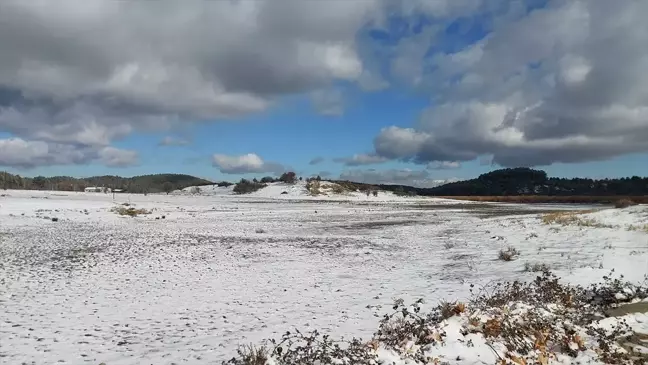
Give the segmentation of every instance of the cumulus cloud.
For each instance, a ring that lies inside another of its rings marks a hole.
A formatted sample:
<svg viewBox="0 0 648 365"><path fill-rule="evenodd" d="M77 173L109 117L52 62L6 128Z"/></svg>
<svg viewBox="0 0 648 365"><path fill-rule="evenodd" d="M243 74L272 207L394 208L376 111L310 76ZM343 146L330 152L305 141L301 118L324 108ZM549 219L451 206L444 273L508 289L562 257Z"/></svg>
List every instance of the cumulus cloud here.
<svg viewBox="0 0 648 365"><path fill-rule="evenodd" d="M631 0L550 0L529 3L544 5L529 12L528 2L469 0L414 0L312 1L290 0L171 2L97 0L80 2L75 0L43 1L2 0L0 15L0 129L30 145L33 151L68 151L60 161L94 161L101 150L136 131L162 131L185 122L207 121L265 111L284 96L307 95L322 114L339 115L344 112L345 96L337 85L358 84L362 90L378 90L393 85L413 86L433 99L430 108L409 128L392 126L384 129L373 139L376 156L422 163L472 160L488 154L494 163L506 166L525 166L607 159L622 154L648 151L648 38L648 2ZM387 32L395 14L410 22L382 42L361 37L369 29ZM462 34L471 33L480 23L489 33L474 44L465 45ZM449 23L460 31L446 32Z"/></svg>
<svg viewBox="0 0 648 365"><path fill-rule="evenodd" d="M259 156L253 153L237 156L232 156L220 154L214 154L212 157L212 164L219 169L222 173L229 174L265 173L274 173L278 174L284 172L285 168L281 165L277 163L267 162L263 161Z"/></svg>
<svg viewBox="0 0 648 365"><path fill-rule="evenodd" d="M603 0L581 1L556 1L529 13L514 7L494 18L492 31L482 40L454 53L438 54L428 59L417 59L425 64L417 74L434 98L434 103L412 128L389 127L383 130L374 140L375 151L381 156L424 163L431 161L467 161L486 155L492 156L492 162L505 166L529 166L555 163L601 160L628 153L648 151L648 75L644 71L648 65L648 25L641 16L648 11L648 3L628 0L610 2Z"/></svg>
<svg viewBox="0 0 648 365"><path fill-rule="evenodd" d="M340 180L344 180L372 184L402 185L425 188L437 186L450 181L451 180L439 180L431 179L428 171L424 170L400 169L390 169L386 170L368 169L365 170L356 169L352 170L343 171L340 176Z"/></svg>
<svg viewBox="0 0 648 365"><path fill-rule="evenodd" d="M339 163L343 163L347 166L357 166L375 164L381 164L389 160L385 157L374 154L356 154L350 157L340 158L335 158L334 161Z"/></svg>
<svg viewBox="0 0 648 365"><path fill-rule="evenodd" d="M77 148L92 146L96 150L137 130L163 130L184 121L209 120L263 111L282 96L321 90L336 81L357 82L365 69L357 50L356 37L359 29L381 15L381 1L302 2L297 0L247 1L169 2L160 3L101 0L86 2L63 0L55 2L3 0L0 19L0 129L22 139L64 144ZM339 95L324 94L319 100L327 113L339 113Z"/></svg>
<svg viewBox="0 0 648 365"><path fill-rule="evenodd" d="M99 161L105 165L111 167L124 167L131 166L137 164L138 160L138 153L135 151L120 149L113 147L106 147L101 149L98 153Z"/></svg>
<svg viewBox="0 0 648 365"><path fill-rule="evenodd" d="M325 161L325 159L323 157L319 156L314 158L309 162L309 165L317 165Z"/></svg>
<svg viewBox="0 0 648 365"><path fill-rule="evenodd" d="M7 139L0 139L0 166L7 166L27 169L39 166L64 165L71 164L82 164L96 161L105 165L113 167L119 166L121 167L131 165L137 163L137 153L133 151L124 150L108 146L98 150L88 147L80 148L68 144L52 143L41 141L34 141L24 140L20 138L9 138Z"/></svg>
<svg viewBox="0 0 648 365"><path fill-rule="evenodd" d="M158 145L163 146L185 146L190 144L192 142L188 139L179 137L165 136L158 144Z"/></svg>

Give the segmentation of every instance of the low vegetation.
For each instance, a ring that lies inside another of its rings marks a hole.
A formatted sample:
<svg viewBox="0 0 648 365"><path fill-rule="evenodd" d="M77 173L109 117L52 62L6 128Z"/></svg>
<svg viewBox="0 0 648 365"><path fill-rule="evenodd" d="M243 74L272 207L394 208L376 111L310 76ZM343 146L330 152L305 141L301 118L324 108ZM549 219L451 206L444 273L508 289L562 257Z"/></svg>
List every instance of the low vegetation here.
<svg viewBox="0 0 648 365"><path fill-rule="evenodd" d="M512 247L508 247L508 248L500 250L498 256L499 259L503 261L512 261L520 255L519 251L516 248Z"/></svg>
<svg viewBox="0 0 648 365"><path fill-rule="evenodd" d="M641 224L637 225L629 225L627 228L628 231L633 231L644 232L648 233L648 224Z"/></svg>
<svg viewBox="0 0 648 365"><path fill-rule="evenodd" d="M319 180L318 180L310 179L312 180L308 180L306 184L306 188L310 195L316 196L321 194L321 184Z"/></svg>
<svg viewBox="0 0 648 365"><path fill-rule="evenodd" d="M614 226L601 223L592 218L582 217L583 214L591 213L595 210L588 210L586 211L566 211L550 213L546 214L541 217L542 223L550 225L552 224L566 226L576 226L598 228L614 228Z"/></svg>
<svg viewBox="0 0 648 365"><path fill-rule="evenodd" d="M526 262L524 267L524 271L527 272L547 272L551 270L550 266L544 263L536 263Z"/></svg>
<svg viewBox="0 0 648 365"><path fill-rule="evenodd" d="M620 208L618 209L626 208L637 204L633 200L629 199L620 199L615 202L615 208Z"/></svg>
<svg viewBox="0 0 648 365"><path fill-rule="evenodd" d="M345 365L349 364L374 365L386 362L381 354L389 353L388 357L392 362L397 358L422 364L442 364L449 360L460 360L475 347L483 348L492 353L492 362L482 358L481 363L503 365L549 364L550 359L561 358L565 360L590 357L603 363L629 365L645 364L648 356L635 349L642 339L642 335L634 332L624 320L613 321L608 331L598 324L621 304L648 298L648 288L645 284L635 285L607 276L601 283L585 287L563 284L550 271L544 270L533 282L526 283L518 281L497 283L489 287L471 289L472 299L469 303L443 302L427 311L423 311L423 299L406 306L402 299L396 300L391 311L382 317L377 330L369 341L358 339L338 340L317 331L303 333L299 331L287 332L279 339L270 340L263 347L246 346L239 349L237 356L223 364L227 365L298 364ZM451 347L456 353L452 359L443 356Z"/></svg>
<svg viewBox="0 0 648 365"><path fill-rule="evenodd" d="M267 184L255 181L251 181L246 179L242 179L233 187L233 192L237 194L248 194L259 190L266 187Z"/></svg>
<svg viewBox="0 0 648 365"><path fill-rule="evenodd" d="M132 206L128 203L124 203L124 204L112 208L112 211L119 215L124 216L137 217L135 216L142 215L146 215L151 214L151 211L147 210L143 208L136 208Z"/></svg>

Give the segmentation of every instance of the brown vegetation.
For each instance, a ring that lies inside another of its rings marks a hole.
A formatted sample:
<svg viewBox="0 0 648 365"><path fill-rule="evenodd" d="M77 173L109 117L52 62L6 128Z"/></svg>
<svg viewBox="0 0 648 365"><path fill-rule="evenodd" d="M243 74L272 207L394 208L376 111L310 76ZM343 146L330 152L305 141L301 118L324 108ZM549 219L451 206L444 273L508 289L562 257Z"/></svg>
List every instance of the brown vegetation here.
<svg viewBox="0 0 648 365"><path fill-rule="evenodd" d="M633 196L629 197L611 196L552 196L530 195L523 195L519 196L436 196L440 198L473 201L484 202L521 203L554 203L577 204L616 204L616 202L623 200L629 200L637 204L648 204L648 196Z"/></svg>
<svg viewBox="0 0 648 365"><path fill-rule="evenodd" d="M134 216L142 215L151 214L151 211L149 211L143 208L138 209L134 207L129 207L128 203L123 204L125 205L115 207L111 210L114 212L118 215L136 217Z"/></svg>
<svg viewBox="0 0 648 365"><path fill-rule="evenodd" d="M498 256L499 259L503 261L513 261L520 254L518 250L513 247L508 247L508 248L500 250Z"/></svg>
<svg viewBox="0 0 648 365"><path fill-rule="evenodd" d="M637 333L623 320L618 320L607 328L601 328L599 320L623 303L638 302L648 297L646 283L635 285L607 275L602 283L584 287L564 284L543 265L530 265L530 269L541 269L542 273L530 282L500 282L479 288L471 287L472 300L468 303L444 302L426 312L421 311L422 298L407 306L401 298L395 301L391 312L384 315L370 342L355 338L351 340L337 340L316 330L305 334L297 330L287 332L279 339L267 341L265 347L246 346L240 349L237 356L222 364L227 365L258 365L271 362L278 365L312 364L331 365L374 365L378 363L377 349L383 348L412 363L443 364L442 359L429 357L428 347L441 347L447 343L448 318L457 317L462 327L460 332L467 347L475 346L471 337L482 337L498 359L496 364L503 365L548 364L550 359L561 357L574 360L583 352L602 363L625 365L647 364L648 356L640 352L635 345L640 345L644 335Z"/></svg>
<svg viewBox="0 0 648 365"><path fill-rule="evenodd" d="M626 208L638 204L633 200L625 198L624 198L615 202L615 208Z"/></svg>
<svg viewBox="0 0 648 365"><path fill-rule="evenodd" d="M613 228L613 226L601 223L592 218L580 217L579 215L595 212L595 210L587 210L585 211L566 211L549 213L542 216L541 219L544 224L556 224L564 226L573 225L585 227L602 228Z"/></svg>

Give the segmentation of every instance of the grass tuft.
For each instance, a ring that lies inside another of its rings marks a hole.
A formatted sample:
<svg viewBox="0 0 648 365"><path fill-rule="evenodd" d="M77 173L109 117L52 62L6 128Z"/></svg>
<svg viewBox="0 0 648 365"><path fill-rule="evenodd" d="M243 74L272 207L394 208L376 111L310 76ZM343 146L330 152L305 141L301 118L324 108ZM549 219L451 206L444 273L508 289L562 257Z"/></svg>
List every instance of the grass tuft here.
<svg viewBox="0 0 648 365"><path fill-rule="evenodd" d="M542 223L549 225L553 224L565 226L576 226L598 228L614 228L614 226L601 223L592 218L586 218L580 217L580 215L595 212L595 210L587 210L585 211L564 211L545 214L541 218Z"/></svg>
<svg viewBox="0 0 648 365"><path fill-rule="evenodd" d="M130 206L120 206L112 208L112 211L119 215L124 216L128 216L135 217L139 215L144 215L151 214L151 211L141 208L138 209L134 207Z"/></svg>
<svg viewBox="0 0 648 365"><path fill-rule="evenodd" d="M508 247L508 248L500 250L498 256L500 260L509 262L514 260L516 257L520 255L519 251L516 248L512 247Z"/></svg>

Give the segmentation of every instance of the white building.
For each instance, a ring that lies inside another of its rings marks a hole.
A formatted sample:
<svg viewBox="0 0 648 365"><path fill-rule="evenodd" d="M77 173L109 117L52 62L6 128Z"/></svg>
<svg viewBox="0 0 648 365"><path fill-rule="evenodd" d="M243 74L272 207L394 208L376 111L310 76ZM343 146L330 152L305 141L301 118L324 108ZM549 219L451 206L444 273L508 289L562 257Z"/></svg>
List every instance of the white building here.
<svg viewBox="0 0 648 365"><path fill-rule="evenodd" d="M108 193L112 190L110 188L100 187L86 187L84 190L84 192L99 192Z"/></svg>

